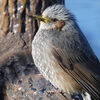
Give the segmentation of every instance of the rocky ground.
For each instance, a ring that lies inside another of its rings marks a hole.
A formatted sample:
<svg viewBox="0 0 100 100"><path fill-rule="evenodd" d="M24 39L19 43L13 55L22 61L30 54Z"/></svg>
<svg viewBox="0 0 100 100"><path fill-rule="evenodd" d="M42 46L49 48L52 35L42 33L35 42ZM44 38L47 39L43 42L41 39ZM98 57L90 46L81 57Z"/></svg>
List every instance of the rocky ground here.
<svg viewBox="0 0 100 100"><path fill-rule="evenodd" d="M36 67L32 64L28 66L24 67L26 66L19 66L17 63L17 65L12 67L13 70L11 70L11 66L9 67L4 67L4 69L0 69L0 80L2 80L2 79L6 81L6 85L7 87L6 91L7 97L8 100L65 100L65 98L58 92L51 92L56 90L58 90L54 88L50 82L46 81L44 77L40 74ZM2 74L3 72L3 76Z"/></svg>

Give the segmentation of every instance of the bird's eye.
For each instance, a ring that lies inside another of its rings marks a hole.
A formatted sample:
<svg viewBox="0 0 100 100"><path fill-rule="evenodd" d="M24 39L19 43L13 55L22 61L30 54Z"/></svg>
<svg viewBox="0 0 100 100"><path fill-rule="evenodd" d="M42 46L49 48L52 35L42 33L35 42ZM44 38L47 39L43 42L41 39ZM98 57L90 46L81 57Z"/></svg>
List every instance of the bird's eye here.
<svg viewBox="0 0 100 100"><path fill-rule="evenodd" d="M56 22L58 20L55 18L51 20L54 22Z"/></svg>

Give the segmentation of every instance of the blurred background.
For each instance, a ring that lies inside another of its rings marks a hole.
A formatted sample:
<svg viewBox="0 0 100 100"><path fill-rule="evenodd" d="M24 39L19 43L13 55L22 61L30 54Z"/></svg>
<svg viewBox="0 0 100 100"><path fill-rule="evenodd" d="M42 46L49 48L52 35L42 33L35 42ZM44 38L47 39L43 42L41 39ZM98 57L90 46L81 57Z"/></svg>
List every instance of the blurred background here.
<svg viewBox="0 0 100 100"><path fill-rule="evenodd" d="M93 50L99 59L100 61L100 1L98 0L65 0L66 4L66 8L70 9L68 10L70 11L75 15L75 19L76 18L79 25L84 34L87 38Z"/></svg>

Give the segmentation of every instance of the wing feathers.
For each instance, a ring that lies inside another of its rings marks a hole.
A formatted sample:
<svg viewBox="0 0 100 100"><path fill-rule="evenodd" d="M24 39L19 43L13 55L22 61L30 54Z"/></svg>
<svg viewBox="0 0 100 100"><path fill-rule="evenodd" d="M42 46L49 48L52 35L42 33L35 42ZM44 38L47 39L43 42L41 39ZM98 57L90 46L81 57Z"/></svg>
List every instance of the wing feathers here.
<svg viewBox="0 0 100 100"><path fill-rule="evenodd" d="M82 86L82 88L83 88L92 95L91 96L93 96L96 100L100 100L100 80L99 80L100 78L98 79L98 77L96 77L96 73L93 73L93 70L89 69L95 67L93 65L96 65L97 66L97 64L94 64L94 61L88 59L88 57L83 56L83 58L78 57L78 59L76 60L78 64L75 64L73 63L75 61L74 59L70 59L70 61L68 61L69 59L66 58L67 63L70 65L67 65L66 62L63 61L63 58L62 55L60 55L59 51L57 51L58 49L57 50L53 48L52 51L53 56L55 57L58 63L63 68L64 71L66 71L66 73L68 73L72 77L74 81L76 81L79 85ZM83 63L84 61L85 63ZM91 67L91 66L93 66L93 67ZM90 64L93 64L93 65ZM69 63L69 62L71 62ZM88 66L90 66L88 67ZM95 71L94 71L95 72Z"/></svg>

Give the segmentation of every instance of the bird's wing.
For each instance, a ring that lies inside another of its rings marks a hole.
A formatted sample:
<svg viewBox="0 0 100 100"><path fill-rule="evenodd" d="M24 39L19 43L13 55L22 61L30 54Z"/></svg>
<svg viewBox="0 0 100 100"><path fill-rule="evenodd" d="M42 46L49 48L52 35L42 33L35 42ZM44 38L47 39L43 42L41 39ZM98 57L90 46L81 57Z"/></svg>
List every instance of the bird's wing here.
<svg viewBox="0 0 100 100"><path fill-rule="evenodd" d="M63 36L53 38L52 43L51 50L52 54L56 59L57 62L63 69L64 70L80 85L97 100L100 100L100 63L99 61L94 54L88 43L86 39L83 35L84 34L75 34L77 35L72 35L68 37L68 35L67 37L66 35L64 40Z"/></svg>

